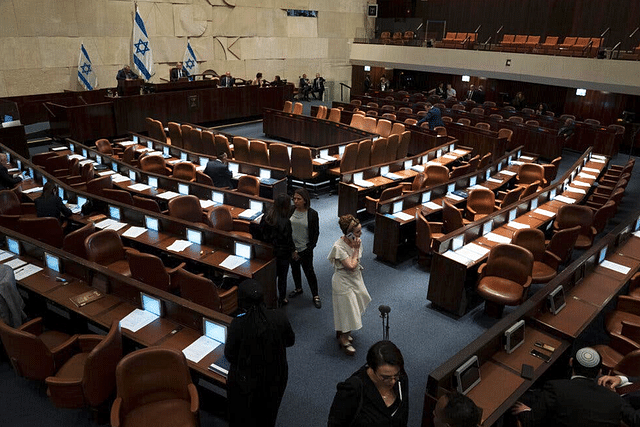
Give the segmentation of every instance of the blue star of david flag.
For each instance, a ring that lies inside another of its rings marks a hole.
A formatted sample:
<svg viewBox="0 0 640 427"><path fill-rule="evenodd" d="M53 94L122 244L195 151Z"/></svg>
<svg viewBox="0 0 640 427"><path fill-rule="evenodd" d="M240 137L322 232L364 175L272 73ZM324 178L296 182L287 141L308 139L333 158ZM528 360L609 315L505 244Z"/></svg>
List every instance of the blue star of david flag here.
<svg viewBox="0 0 640 427"><path fill-rule="evenodd" d="M149 80L155 73L153 69L153 58L149 38L143 21L136 6L136 9L133 28L133 36L132 41L133 45L132 49L133 53L133 62L134 66L145 80Z"/></svg>
<svg viewBox="0 0 640 427"><path fill-rule="evenodd" d="M78 64L78 79L81 85L87 90L92 90L97 89L98 84L97 80L97 76L93 68L92 63L88 54L82 43L81 47Z"/></svg>
<svg viewBox="0 0 640 427"><path fill-rule="evenodd" d="M195 54L191 46L189 40L184 54L183 61L183 69L187 72L190 77L199 74L199 68Z"/></svg>

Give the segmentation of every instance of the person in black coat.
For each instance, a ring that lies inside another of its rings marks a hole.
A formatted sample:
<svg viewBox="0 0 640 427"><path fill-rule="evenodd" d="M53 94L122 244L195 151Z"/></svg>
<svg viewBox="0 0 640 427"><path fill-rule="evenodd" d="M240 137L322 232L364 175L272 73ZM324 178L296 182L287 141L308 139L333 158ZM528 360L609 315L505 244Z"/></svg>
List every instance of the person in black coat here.
<svg viewBox="0 0 640 427"><path fill-rule="evenodd" d="M373 345L367 353L367 364L354 373L351 377L337 385L337 390L330 411L328 422L328 427L406 427L408 422L409 401L408 378L404 368L404 359L399 349L391 341L380 341Z"/></svg>
<svg viewBox="0 0 640 427"><path fill-rule="evenodd" d="M325 83L325 79L324 78L320 76L320 73L316 73L316 77L313 81L311 92L310 92L316 100L322 100L323 98L323 94L325 90L324 83ZM315 95L318 94L318 96Z"/></svg>
<svg viewBox="0 0 640 427"><path fill-rule="evenodd" d="M219 87L233 87L235 84L235 78L233 78L230 74L230 72L226 72L225 75L222 76L219 81Z"/></svg>
<svg viewBox="0 0 640 427"><path fill-rule="evenodd" d="M598 377L598 384L614 390L618 387L625 387L634 384L634 386L635 390L623 395L623 399L631 405L636 412L626 421L628 425L640 426L640 391L635 386L640 383L640 377L628 377L620 375L616 376L605 376Z"/></svg>
<svg viewBox="0 0 640 427"><path fill-rule="evenodd" d="M428 108L428 113L421 119L417 122L416 126L420 126L423 122L428 122L430 131L434 129L439 126L444 126L444 122L442 121L442 117L441 110L437 107L432 106Z"/></svg>
<svg viewBox="0 0 640 427"><path fill-rule="evenodd" d="M222 187L233 188L232 178L232 174L227 165L227 153L219 153L216 159L212 159L208 161L204 171L204 173L211 178L215 187Z"/></svg>
<svg viewBox="0 0 640 427"><path fill-rule="evenodd" d="M291 208L290 219L292 226L292 235L295 246L295 250L292 257L291 266L295 289L289 294L289 298L297 297L303 293L300 267L303 270L313 297L313 302L316 308L321 308L321 302L318 293L318 283L313 264L313 250L317 243L319 235L319 217L317 212L310 207L310 196L305 188L299 188L294 191L293 202L295 206Z"/></svg>
<svg viewBox="0 0 640 427"><path fill-rule="evenodd" d="M267 310L264 304L263 286L253 279L248 279L240 284L238 293L239 305L247 311L233 319L229 327L224 353L230 364L227 385L227 391L230 427L275 427L278 410L288 381L288 368L286 348L295 345L295 334L283 310Z"/></svg>
<svg viewBox="0 0 640 427"><path fill-rule="evenodd" d="M54 182L48 180L43 189L42 195L34 200L36 211L38 217L54 217L60 220L64 217L68 219L72 214L71 210L65 205L57 193L57 187Z"/></svg>
<svg viewBox="0 0 640 427"><path fill-rule="evenodd" d="M456 391L452 391L440 397L437 402L433 414L433 423L434 427L476 427L480 425L482 414L482 410L468 397Z"/></svg>
<svg viewBox="0 0 640 427"><path fill-rule="evenodd" d="M118 80L134 80L139 78L137 74L132 71L129 65L125 65L122 69L118 71L116 78Z"/></svg>
<svg viewBox="0 0 640 427"><path fill-rule="evenodd" d="M9 174L8 170L3 163L6 162L6 156L2 155L3 158L0 158L0 190L8 189L12 189L14 186L22 181L21 175L13 175Z"/></svg>
<svg viewBox="0 0 640 427"><path fill-rule="evenodd" d="M183 67L182 63L178 62L175 68L171 69L170 74L170 80L172 81L176 81L180 79L180 78L184 78L189 77L189 74L183 68Z"/></svg>

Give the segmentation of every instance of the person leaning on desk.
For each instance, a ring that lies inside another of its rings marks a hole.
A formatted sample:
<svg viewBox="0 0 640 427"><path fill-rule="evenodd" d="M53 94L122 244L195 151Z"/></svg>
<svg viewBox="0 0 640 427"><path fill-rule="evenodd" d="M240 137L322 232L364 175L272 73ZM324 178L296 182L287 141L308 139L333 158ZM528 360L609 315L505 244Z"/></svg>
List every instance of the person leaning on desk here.
<svg viewBox="0 0 640 427"><path fill-rule="evenodd" d="M132 71L129 65L125 65L122 69L118 71L116 78L118 80L134 80L140 78L137 74Z"/></svg>

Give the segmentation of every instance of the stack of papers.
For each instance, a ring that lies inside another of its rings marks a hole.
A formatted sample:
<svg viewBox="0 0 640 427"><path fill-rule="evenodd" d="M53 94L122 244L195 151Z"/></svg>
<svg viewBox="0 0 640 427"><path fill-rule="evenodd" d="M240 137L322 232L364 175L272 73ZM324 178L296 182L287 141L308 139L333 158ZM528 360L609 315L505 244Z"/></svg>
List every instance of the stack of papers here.
<svg viewBox="0 0 640 427"><path fill-rule="evenodd" d="M529 161L533 161L534 159L533 157L527 156L520 156L521 161L522 160Z"/></svg>
<svg viewBox="0 0 640 427"><path fill-rule="evenodd" d="M220 343L204 335L182 350L186 358L191 361L195 363L199 363L205 356L215 350L218 346L222 345Z"/></svg>
<svg viewBox="0 0 640 427"><path fill-rule="evenodd" d="M28 263L18 258L16 258L3 264L15 270L20 267Z"/></svg>
<svg viewBox="0 0 640 427"><path fill-rule="evenodd" d="M73 155L68 156L69 158L69 160L77 159L80 160L85 158L81 155L79 154L75 154Z"/></svg>
<svg viewBox="0 0 640 427"><path fill-rule="evenodd" d="M581 189L573 187L567 187L566 191L568 192L572 192L582 194L586 194L586 191L583 189Z"/></svg>
<svg viewBox="0 0 640 427"><path fill-rule="evenodd" d="M172 191L165 191L167 192L160 193L157 197L167 200L180 196L180 194Z"/></svg>
<svg viewBox="0 0 640 427"><path fill-rule="evenodd" d="M95 224L96 227L102 229L111 229L117 231L126 226L128 224L120 222L110 218L109 218Z"/></svg>
<svg viewBox="0 0 640 427"><path fill-rule="evenodd" d="M469 243L456 251L456 254L462 255L464 257L469 259L474 262L480 259L486 255L490 250L473 243Z"/></svg>
<svg viewBox="0 0 640 427"><path fill-rule="evenodd" d="M587 172L594 173L598 173L601 172L597 169L587 167L583 167L582 170L582 171Z"/></svg>
<svg viewBox="0 0 640 427"><path fill-rule="evenodd" d="M176 251L176 252L180 252L192 245L192 242L191 242L187 240L177 240L169 246L168 245L167 250Z"/></svg>
<svg viewBox="0 0 640 427"><path fill-rule="evenodd" d="M201 208L205 209L215 205L216 204L214 201L210 200L200 200L200 202Z"/></svg>
<svg viewBox="0 0 640 427"><path fill-rule="evenodd" d="M451 154L448 153L448 154L443 155L442 158L444 158L454 160L458 158L458 156Z"/></svg>
<svg viewBox="0 0 640 427"><path fill-rule="evenodd" d="M129 146L137 144L136 142L132 141L121 141L123 142L119 142L118 144L124 147L129 147Z"/></svg>
<svg viewBox="0 0 640 427"><path fill-rule="evenodd" d="M146 232L146 228L142 227L132 226L123 233L122 236L132 238L136 238L138 237L145 232Z"/></svg>
<svg viewBox="0 0 640 427"><path fill-rule="evenodd" d="M319 157L314 159L316 163L323 164L324 164L328 163L332 161L322 157Z"/></svg>
<svg viewBox="0 0 640 427"><path fill-rule="evenodd" d="M232 270L241 265L248 260L242 257L241 257L234 255L229 255L224 261L220 263L220 266L227 269Z"/></svg>
<svg viewBox="0 0 640 427"><path fill-rule="evenodd" d="M149 185L141 183L136 183L138 184L129 185L131 186L127 187L135 191L143 191L147 190L151 188Z"/></svg>
<svg viewBox="0 0 640 427"><path fill-rule="evenodd" d="M442 209L442 206L431 201L428 202L423 204L426 208L433 210L437 210Z"/></svg>
<svg viewBox="0 0 640 427"><path fill-rule="evenodd" d="M576 180L572 182L572 185L574 185L582 187L591 187L591 184L584 182Z"/></svg>
<svg viewBox="0 0 640 427"><path fill-rule="evenodd" d="M24 279L42 270L42 268L38 266L32 264L28 264L24 266L15 270L14 271L15 279L19 281Z"/></svg>
<svg viewBox="0 0 640 427"><path fill-rule="evenodd" d="M394 173L388 173L382 176L389 179L396 180L402 179L402 177Z"/></svg>
<svg viewBox="0 0 640 427"><path fill-rule="evenodd" d="M353 183L354 184L364 188L366 188L374 186L374 184L370 182L363 180L354 180Z"/></svg>
<svg viewBox="0 0 640 427"><path fill-rule="evenodd" d="M451 152L454 153L460 156L463 156L467 154L469 152L466 150L460 149L456 149Z"/></svg>
<svg viewBox="0 0 640 427"><path fill-rule="evenodd" d="M483 189L489 189L481 185L477 184L476 185L469 187L468 190Z"/></svg>
<svg viewBox="0 0 640 427"><path fill-rule="evenodd" d="M486 238L490 241L503 244L507 244L511 242L511 239L507 237L491 232L485 235Z"/></svg>
<svg viewBox="0 0 640 427"><path fill-rule="evenodd" d="M328 161L335 161L338 160L334 157L329 155L320 155L320 157L318 158Z"/></svg>
<svg viewBox="0 0 640 427"><path fill-rule="evenodd" d="M14 256L14 254L13 253L1 250L0 251L0 261L3 261Z"/></svg>
<svg viewBox="0 0 640 427"><path fill-rule="evenodd" d="M520 230L521 229L529 228L529 225L521 223L519 223L515 221L510 221L507 225L508 227Z"/></svg>
<svg viewBox="0 0 640 427"><path fill-rule="evenodd" d="M124 176L120 174L113 174L111 178L112 178L112 182L117 183L129 180L129 178Z"/></svg>
<svg viewBox="0 0 640 427"><path fill-rule="evenodd" d="M423 165L415 165L411 167L411 171L412 170L416 172L421 173L425 170Z"/></svg>
<svg viewBox="0 0 640 427"><path fill-rule="evenodd" d="M584 172L580 172L578 175L578 177L595 180L597 177L593 175L588 174Z"/></svg>
<svg viewBox="0 0 640 427"><path fill-rule="evenodd" d="M134 310L120 321L120 326L125 329L136 332L160 317L148 311L143 310L139 309Z"/></svg>
<svg viewBox="0 0 640 427"><path fill-rule="evenodd" d="M77 214L81 212L81 206L80 206L76 204L66 204L66 206L70 209L73 214Z"/></svg>
<svg viewBox="0 0 640 427"><path fill-rule="evenodd" d="M514 160L510 163L516 165L521 165L525 163L521 161L519 161Z"/></svg>
<svg viewBox="0 0 640 427"><path fill-rule="evenodd" d="M576 200L566 197L567 196L557 195L554 200L560 201L560 202L564 203L571 204L576 202Z"/></svg>
<svg viewBox="0 0 640 427"><path fill-rule="evenodd" d="M106 171L99 172L98 175L101 176L105 176L115 174L115 171L111 170L104 170Z"/></svg>
<svg viewBox="0 0 640 427"><path fill-rule="evenodd" d="M605 163L607 162L603 159L597 158L594 156L593 155L591 161L597 163Z"/></svg>

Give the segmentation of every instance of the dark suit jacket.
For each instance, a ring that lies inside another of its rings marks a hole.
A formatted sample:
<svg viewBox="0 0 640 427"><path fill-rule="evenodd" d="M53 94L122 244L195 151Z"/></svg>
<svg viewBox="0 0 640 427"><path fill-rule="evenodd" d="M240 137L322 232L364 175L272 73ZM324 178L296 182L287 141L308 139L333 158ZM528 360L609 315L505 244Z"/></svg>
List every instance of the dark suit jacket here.
<svg viewBox="0 0 640 427"><path fill-rule="evenodd" d="M17 183L21 182L21 177L14 177L8 173L8 169L4 165L0 164L0 190L5 189L10 189L14 187Z"/></svg>
<svg viewBox="0 0 640 427"><path fill-rule="evenodd" d="M43 196L39 197L34 201L38 218L39 217L54 217L60 219L61 216L68 217L72 214L71 210L67 207L63 203L59 196L55 195L53 196L45 197Z"/></svg>
<svg viewBox="0 0 640 427"><path fill-rule="evenodd" d="M116 78L118 80L135 79L139 79L138 75L131 71L127 74L124 69L122 69L118 71Z"/></svg>
<svg viewBox="0 0 640 427"><path fill-rule="evenodd" d="M221 77L219 81L219 86L224 87L231 87L234 85L235 81L236 80L232 77L229 77L225 75Z"/></svg>
<svg viewBox="0 0 640 427"><path fill-rule="evenodd" d="M204 173L209 176L212 180L215 187L226 187L233 188L232 179L232 174L227 165L218 160L213 159L208 161Z"/></svg>
<svg viewBox="0 0 640 427"><path fill-rule="evenodd" d="M171 81L175 81L182 77L182 78L187 77L189 76L187 72L183 69L180 71L182 71L182 75L183 76L179 77L178 72L178 68L172 68L170 72L170 79Z"/></svg>

